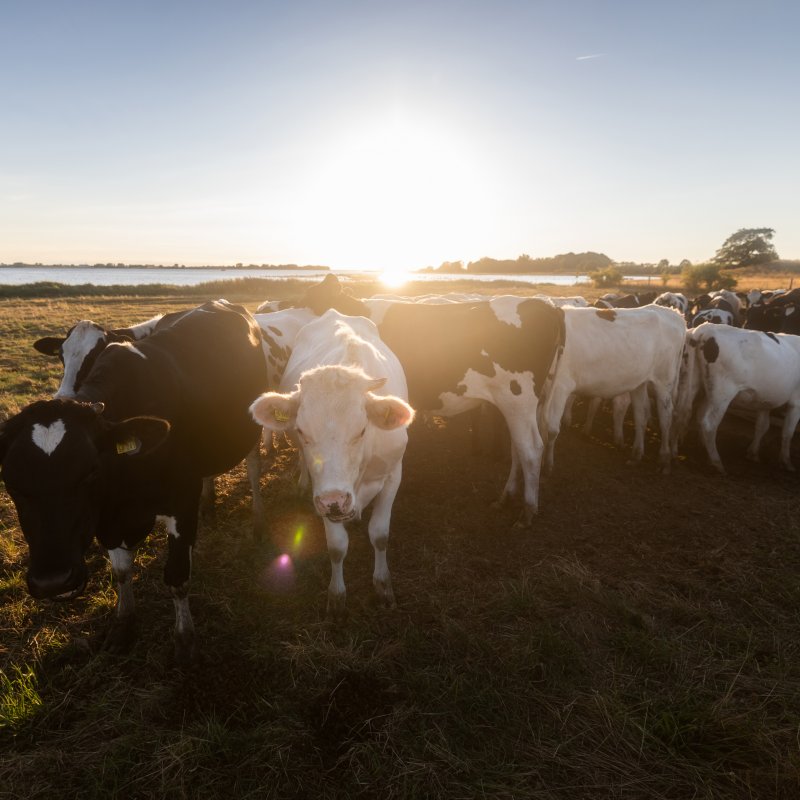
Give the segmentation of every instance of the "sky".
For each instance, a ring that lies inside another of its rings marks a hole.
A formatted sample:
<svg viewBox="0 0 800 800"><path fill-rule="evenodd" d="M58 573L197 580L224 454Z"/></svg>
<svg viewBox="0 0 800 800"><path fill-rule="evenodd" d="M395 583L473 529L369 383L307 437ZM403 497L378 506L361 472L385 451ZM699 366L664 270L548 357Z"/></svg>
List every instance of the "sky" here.
<svg viewBox="0 0 800 800"><path fill-rule="evenodd" d="M622 262L704 261L739 228L772 227L779 256L800 259L800 4L794 0L656 0L312 1L199 0L4 0L0 31L0 263L294 264L404 271L454 261L596 251Z"/></svg>

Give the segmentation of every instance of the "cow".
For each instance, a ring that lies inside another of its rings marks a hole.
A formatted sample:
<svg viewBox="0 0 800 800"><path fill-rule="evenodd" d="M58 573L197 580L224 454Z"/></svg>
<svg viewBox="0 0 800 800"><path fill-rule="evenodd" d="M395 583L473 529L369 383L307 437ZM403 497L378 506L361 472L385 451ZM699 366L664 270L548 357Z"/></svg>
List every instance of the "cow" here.
<svg viewBox="0 0 800 800"><path fill-rule="evenodd" d="M448 417L479 407L482 402L493 403L503 415L512 440L510 472L499 501L502 505L520 493L520 472L522 477L523 513L515 525L529 527L538 509L540 472L544 445L540 432L537 417L550 373L564 340L563 310L541 300L511 296L496 297L484 302L435 305L386 301L358 300L344 293L335 276L329 274L323 282L309 289L301 302L318 315L332 307L345 314L369 317L377 326L381 339L397 356L405 372L409 390L409 400L414 409Z"/></svg>
<svg viewBox="0 0 800 800"><path fill-rule="evenodd" d="M687 319L688 324L693 327L704 321L712 321L724 324L729 324L739 327L742 323L741 315L742 309L742 302L736 293L728 290L716 290L716 291L698 296L692 301ZM710 310L724 313L717 314L715 319L711 319L712 314L704 318L700 313L705 310Z"/></svg>
<svg viewBox="0 0 800 800"><path fill-rule="evenodd" d="M682 368L680 395L676 414L675 431L678 441L688 426L695 399L702 393L697 415L700 436L712 466L721 474L725 471L716 446L717 430L728 408L733 405L756 413L754 435L747 451L747 458L757 461L761 441L769 426L769 411L786 405L782 427L780 459L786 470L793 470L790 454L791 441L800 415L800 336L747 330L704 323L686 333L686 364Z"/></svg>
<svg viewBox="0 0 800 800"><path fill-rule="evenodd" d="M621 308L634 308L649 304L655 300L656 296L656 292L645 292L636 294L618 295L609 293L603 296L594 302L593 307L602 309Z"/></svg>
<svg viewBox="0 0 800 800"><path fill-rule="evenodd" d="M42 337L33 343L34 349L47 356L59 358L64 368L61 384L53 397L59 399L74 398L83 380L90 370L100 352L110 343L131 342L139 340L150 335L157 330L168 327L184 315L186 310L153 317L143 322L124 328L109 330L90 320L81 320L71 327L64 337L50 336Z"/></svg>
<svg viewBox="0 0 800 800"><path fill-rule="evenodd" d="M692 316L690 327L694 328L704 323L725 325L732 326L736 326L736 318L731 310L726 308L710 307L702 309Z"/></svg>
<svg viewBox="0 0 800 800"><path fill-rule="evenodd" d="M653 302L657 305L676 309L685 318L689 310L689 302L686 296L682 293L670 292L663 292L657 296Z"/></svg>
<svg viewBox="0 0 800 800"><path fill-rule="evenodd" d="M403 370L397 358L382 341L374 324L364 318L347 316L330 309L321 316L303 327L297 335L281 384L281 392L262 393L250 406L252 418L269 430L295 432L310 474L315 512L323 519L331 565L331 577L328 590L327 615L338 621L344 616L346 593L342 567L349 543L346 523L358 519L369 504L376 501L367 527L375 555L373 581L378 598L388 606L396 604L386 557L392 506L401 481L402 459L407 443L407 428L415 414L407 402L407 388Z"/></svg>
<svg viewBox="0 0 800 800"><path fill-rule="evenodd" d="M126 327L109 330L90 320L81 320L71 327L65 337L49 336L41 338L34 342L33 347L42 354L59 358L64 368L61 384L54 395L56 399L75 399L83 381L101 352L110 344L140 341L157 331L169 327L189 312L184 310L155 316L143 322ZM253 535L256 540L262 540L265 530L265 511L260 494L260 473L261 469L258 446L246 456L247 472L252 494L253 520ZM214 512L216 493L214 477L206 477L203 482L201 510L204 515L211 517Z"/></svg>
<svg viewBox="0 0 800 800"><path fill-rule="evenodd" d="M594 397L610 399L630 391L635 423L635 435L632 456L633 463L641 460L643 454L649 387L655 394L661 437L659 461L664 472L669 472L671 461L670 425L678 384L686 324L675 310L653 305L627 309L564 308L566 339L543 409L542 418L546 434L545 467L550 472L553 467L554 449L566 403L571 394L576 392Z"/></svg>
<svg viewBox="0 0 800 800"><path fill-rule="evenodd" d="M266 371L259 327L244 308L215 300L194 309L172 325L140 341L112 343L100 353L73 399L53 399L32 403L0 426L0 457L5 485L14 503L30 555L26 586L36 599L71 599L82 592L88 580L84 554L94 537L108 550L118 594L114 620L105 645L115 652L129 648L135 637L135 615L131 581L135 549L151 531L157 519L164 521L169 535L164 578L173 596L176 614L175 655L180 663L190 660L194 652L194 628L188 602L192 549L195 542L202 477L221 473L235 466L253 446L261 432L247 414L251 399L266 388Z"/></svg>

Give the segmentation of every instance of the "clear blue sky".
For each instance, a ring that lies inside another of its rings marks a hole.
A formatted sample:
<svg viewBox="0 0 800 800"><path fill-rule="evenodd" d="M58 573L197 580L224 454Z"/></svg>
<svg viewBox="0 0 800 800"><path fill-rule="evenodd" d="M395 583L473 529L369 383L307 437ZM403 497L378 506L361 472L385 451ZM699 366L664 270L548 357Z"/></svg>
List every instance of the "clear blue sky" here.
<svg viewBox="0 0 800 800"><path fill-rule="evenodd" d="M783 258L800 258L800 4L794 0L631 2L595 0L448 2L303 2L96 0L5 0L0 33L0 262L291 263L363 268L415 268L455 260L596 250L622 261L705 260L739 227L775 227L775 245Z"/></svg>

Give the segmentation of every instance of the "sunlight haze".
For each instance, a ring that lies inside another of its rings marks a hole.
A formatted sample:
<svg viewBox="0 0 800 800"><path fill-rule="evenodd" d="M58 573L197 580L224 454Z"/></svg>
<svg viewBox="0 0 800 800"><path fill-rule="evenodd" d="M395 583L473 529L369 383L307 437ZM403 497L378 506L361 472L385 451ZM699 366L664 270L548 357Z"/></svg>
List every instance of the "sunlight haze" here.
<svg viewBox="0 0 800 800"><path fill-rule="evenodd" d="M737 228L774 227L776 249L783 258L800 258L797 145L800 5L790 2L389 2L25 2L4 3L0 56L4 124L0 129L0 262L205 264L290 263L399 272L452 261L597 251L619 261L706 260Z"/></svg>

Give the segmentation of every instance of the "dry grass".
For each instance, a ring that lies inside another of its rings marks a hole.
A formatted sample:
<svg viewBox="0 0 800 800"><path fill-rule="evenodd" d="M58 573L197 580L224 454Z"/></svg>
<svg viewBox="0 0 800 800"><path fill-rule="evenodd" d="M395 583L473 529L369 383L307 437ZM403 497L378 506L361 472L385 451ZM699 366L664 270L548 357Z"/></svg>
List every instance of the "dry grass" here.
<svg viewBox="0 0 800 800"><path fill-rule="evenodd" d="M731 428L721 448L731 475L709 475L692 446L669 478L658 476L652 440L642 469L625 468L625 456L608 446L610 421L603 419L592 441L567 431L559 440L555 476L544 484L542 512L531 532L511 528L515 513L488 507L505 478L506 464L470 455L465 423L413 428L388 551L399 605L389 614L372 603L371 549L364 531L353 530L346 566L350 620L340 627L325 622L323 612L328 570L321 527L287 477L290 454L282 450L263 481L273 536L294 557L293 577L279 581L263 549L251 540L243 467L223 479L216 520L203 526L194 562L192 605L203 652L195 665L183 671L171 663L171 603L161 581L163 534L154 535L139 555L136 591L141 619L139 642L128 657L110 657L98 648L114 597L103 555L92 550L88 594L70 605L38 604L24 590L25 547L9 499L0 494L0 798L169 798L535 798L559 800L606 798L796 798L800 790L800 619L800 559L798 479L776 469L777 442L770 440L761 466L744 461L745 433ZM113 324L138 320L185 302L166 297L152 300L1 301L0 308L4 413L53 391L58 368L30 350L30 341L85 316Z"/></svg>

